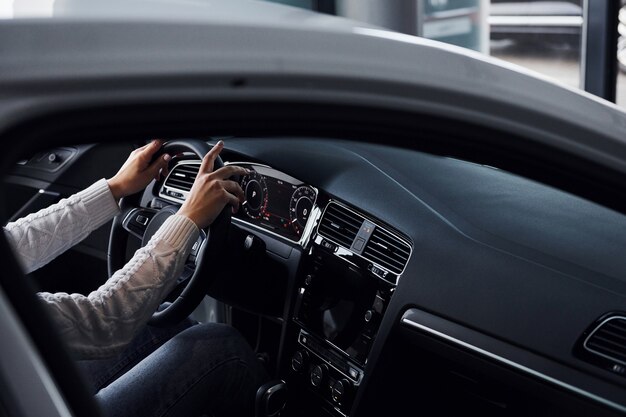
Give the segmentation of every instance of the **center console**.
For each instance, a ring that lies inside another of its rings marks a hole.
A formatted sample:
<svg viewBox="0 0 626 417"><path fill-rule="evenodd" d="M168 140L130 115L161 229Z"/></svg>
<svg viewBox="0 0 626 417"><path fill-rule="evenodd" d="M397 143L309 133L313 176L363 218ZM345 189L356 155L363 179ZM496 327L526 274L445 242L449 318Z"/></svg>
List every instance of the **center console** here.
<svg viewBox="0 0 626 417"><path fill-rule="evenodd" d="M392 247L377 240L382 233L392 236L383 230L372 233L379 226L367 219L332 202L331 210L342 209L353 217L330 216L327 206L297 279L297 292L289 343L288 383L291 389L295 387L299 403L308 405L311 415L321 415L323 409L330 415L349 415L356 391L363 380L365 366L382 318L394 291L400 270L384 266L383 249L379 248L378 263L373 257L374 251L365 249L375 244ZM349 235L349 241L341 235L335 235L333 231L349 231L348 225L356 217L353 233ZM358 249L353 246L362 236L365 241ZM411 249L406 243L406 256L407 260Z"/></svg>
<svg viewBox="0 0 626 417"><path fill-rule="evenodd" d="M256 163L242 162L229 162L246 168L250 173L238 179L246 197L241 210L232 218L235 222L263 232L298 248L299 260L288 305L290 312L285 318L279 354L278 376L289 393L284 415L304 417L326 415L336 417L349 415L358 389L364 379L364 371L385 311L411 254L409 240L378 220L334 199L324 192L273 168ZM185 193L190 184L182 179L190 172L188 163L181 162L166 179L164 189L177 193ZM272 401L260 401L271 409Z"/></svg>

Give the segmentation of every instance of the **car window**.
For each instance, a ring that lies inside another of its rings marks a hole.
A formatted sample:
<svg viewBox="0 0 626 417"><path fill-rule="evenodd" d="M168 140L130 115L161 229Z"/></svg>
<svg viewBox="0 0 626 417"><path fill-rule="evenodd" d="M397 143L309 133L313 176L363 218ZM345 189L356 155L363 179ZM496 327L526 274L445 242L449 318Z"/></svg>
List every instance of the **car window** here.
<svg viewBox="0 0 626 417"><path fill-rule="evenodd" d="M404 32L475 50L534 71L573 88L582 88L582 47L585 18L584 0L547 1L543 0L429 0L403 3L395 13L381 2L370 2L365 6L359 0L332 0L319 3L329 3L333 6L320 9L315 2L292 0L272 0L295 6L329 12ZM626 2L622 0L618 27L607 27L608 31L618 30L619 35L616 53L618 64L616 91L616 104L626 107Z"/></svg>

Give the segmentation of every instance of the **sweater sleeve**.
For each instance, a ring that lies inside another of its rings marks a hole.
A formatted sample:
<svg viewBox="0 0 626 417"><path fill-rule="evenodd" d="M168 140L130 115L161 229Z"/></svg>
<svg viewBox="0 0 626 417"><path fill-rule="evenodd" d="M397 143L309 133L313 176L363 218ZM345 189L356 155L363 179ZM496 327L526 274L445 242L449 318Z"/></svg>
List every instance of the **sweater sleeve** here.
<svg viewBox="0 0 626 417"><path fill-rule="evenodd" d="M68 249L88 236L91 232L104 224L119 212L119 208L111 192L105 179L101 179L86 189L42 210L7 224L4 228L5 235L25 273L29 273L43 266Z"/></svg>
<svg viewBox="0 0 626 417"><path fill-rule="evenodd" d="M38 293L39 297L46 303L53 319L74 355L78 357L92 359L109 357L121 351L132 339L137 329L146 323L163 299L173 288L177 278L181 273L192 246L200 234L194 222L182 215L174 215L167 219L147 245L139 249L125 266L112 275L100 288L86 296L79 294L55 293Z"/></svg>

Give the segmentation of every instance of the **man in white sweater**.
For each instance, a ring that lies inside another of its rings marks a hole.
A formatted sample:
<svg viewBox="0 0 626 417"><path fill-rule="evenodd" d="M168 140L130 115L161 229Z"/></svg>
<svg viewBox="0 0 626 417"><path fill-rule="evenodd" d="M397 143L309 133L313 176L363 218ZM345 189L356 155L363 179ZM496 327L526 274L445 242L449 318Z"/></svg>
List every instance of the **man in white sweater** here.
<svg viewBox="0 0 626 417"><path fill-rule="evenodd" d="M97 381L93 381L97 397L105 415L118 416L191 416L206 413L236 414L245 413L252 416L254 393L265 377L264 372L251 349L234 329L223 325L194 325L189 320L175 328L160 332L145 326L148 320L174 286L201 228L208 227L228 204L236 211L245 196L238 183L228 179L235 175L245 175L247 171L239 167L229 166L213 171L213 163L223 148L221 141L205 156L189 196L177 213L166 220L147 245L138 250L127 264L115 273L99 288L88 295L60 293L38 293L46 305L60 333L77 359L90 359L85 368ZM170 156L165 154L152 162L153 157L162 145L162 141L154 141L133 152L117 174L108 180L102 179L86 189L47 208L6 225L4 232L26 274L41 267L100 227L119 212L118 199L144 189L152 179L166 172ZM186 328L171 340L166 339Z"/></svg>

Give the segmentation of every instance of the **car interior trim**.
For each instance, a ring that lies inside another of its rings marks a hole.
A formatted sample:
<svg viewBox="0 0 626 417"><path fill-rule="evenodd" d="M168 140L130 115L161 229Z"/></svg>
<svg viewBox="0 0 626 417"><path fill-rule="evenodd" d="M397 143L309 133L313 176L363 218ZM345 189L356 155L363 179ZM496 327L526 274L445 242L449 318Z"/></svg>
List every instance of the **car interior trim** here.
<svg viewBox="0 0 626 417"><path fill-rule="evenodd" d="M174 172L176 168L182 165L195 165L200 166L202 161L196 160L184 160L176 163L172 168L165 179L159 191L159 197L171 202L182 203L186 198L190 191L181 189L175 186L168 185L167 188L171 188L177 192L180 193L180 197L175 197L167 194L164 190L168 181Z"/></svg>
<svg viewBox="0 0 626 417"><path fill-rule="evenodd" d="M413 246L407 239L400 236L389 228L382 226L380 221L373 219L369 216L355 210L336 200L330 199L324 210L324 214L331 204L336 204L362 217L366 220L372 222L376 227L381 229L385 232L394 237L409 248L409 254L401 272L395 273L388 268L369 258L361 254L357 253L335 241L334 239L323 234L318 231L317 235L321 236L325 239L330 241L338 246L338 248L343 249L349 254L358 256L364 260L373 264L377 267L387 271L387 274L396 279L392 280L378 276L380 278L387 282L397 285L402 274L405 270L412 256L413 250ZM334 253L339 255L339 251ZM323 213L321 217L323 218Z"/></svg>
<svg viewBox="0 0 626 417"><path fill-rule="evenodd" d="M618 363L623 364L621 365L626 365L625 361L610 356L600 352L588 346L589 341L595 334L599 330L607 323L613 320L619 319L622 320L626 320L626 316L620 315L616 315L607 318L600 323L594 329L586 338L582 346L588 351L595 355L597 355Z"/></svg>
<svg viewBox="0 0 626 417"><path fill-rule="evenodd" d="M352 364L351 361L347 361L357 370L357 377L355 378L347 373L338 368L333 362L319 352L309 347L306 342L306 337L313 337L309 334L310 333L301 328L298 337L298 343L303 347L326 363L327 365L332 367L338 372L347 378L353 381L356 385L360 384L363 378L363 371L359 369L362 367L359 365ZM326 339L325 343L332 347L334 349L338 351L343 352L343 350Z"/></svg>
<svg viewBox="0 0 626 417"><path fill-rule="evenodd" d="M25 332L9 303L3 290L0 288L0 314L9 320L0 320L0 331L3 336L0 345L4 357L12 359L0 362L0 372L13 381L12 385L23 388L14 393L19 397L18 403L21 410L25 415L35 415L55 417L69 417L73 415L68 408L66 402L43 362ZM37 401L32 401L32 398L37 398Z"/></svg>
<svg viewBox="0 0 626 417"><path fill-rule="evenodd" d="M412 318L417 309L408 309L401 318L401 322L404 326L420 330L478 354L537 378L604 405L620 412L626 412L626 406L612 401L560 380L501 356L459 339L441 332L423 324L417 322Z"/></svg>

